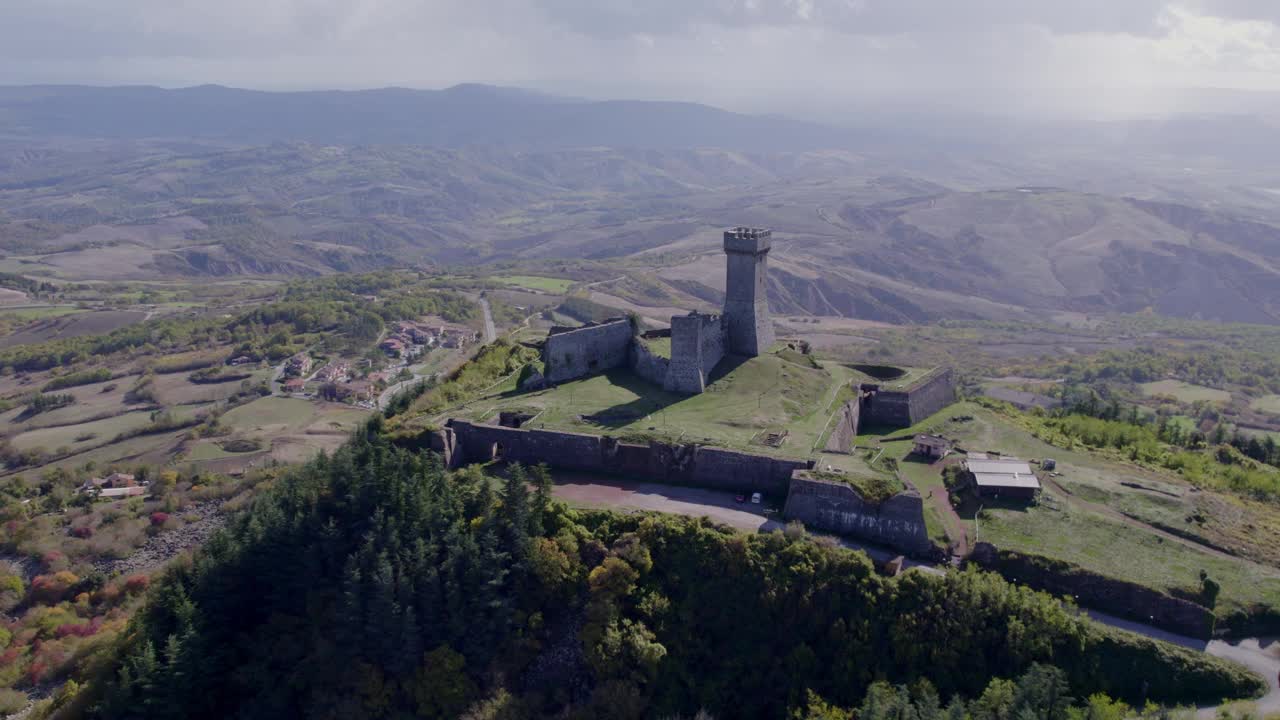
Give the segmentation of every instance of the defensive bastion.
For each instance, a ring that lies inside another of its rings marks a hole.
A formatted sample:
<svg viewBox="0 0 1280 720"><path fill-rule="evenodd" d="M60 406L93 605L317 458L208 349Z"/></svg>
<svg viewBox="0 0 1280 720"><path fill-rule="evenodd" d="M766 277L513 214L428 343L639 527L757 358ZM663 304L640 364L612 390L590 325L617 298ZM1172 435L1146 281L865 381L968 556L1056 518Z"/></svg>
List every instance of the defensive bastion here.
<svg viewBox="0 0 1280 720"><path fill-rule="evenodd" d="M927 535L921 498L913 493L901 493L876 504L867 500L849 485L813 476L813 460L790 459L747 453L695 443L675 444L652 440L645 444L625 442L609 436L497 425L454 418L429 434L429 447L441 455L447 467L454 468L472 463L502 460L530 465L544 463L552 468L640 479L652 482L699 487L747 494L758 492L775 499L785 498L783 518L802 521L809 529L827 531L884 545L918 556L930 556L935 550Z"/></svg>

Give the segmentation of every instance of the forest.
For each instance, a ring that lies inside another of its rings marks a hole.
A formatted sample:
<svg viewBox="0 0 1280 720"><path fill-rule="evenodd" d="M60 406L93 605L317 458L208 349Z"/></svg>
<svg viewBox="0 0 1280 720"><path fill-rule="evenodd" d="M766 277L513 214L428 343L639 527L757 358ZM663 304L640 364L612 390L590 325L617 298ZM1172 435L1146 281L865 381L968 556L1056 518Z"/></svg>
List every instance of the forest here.
<svg viewBox="0 0 1280 720"><path fill-rule="evenodd" d="M58 718L457 717L673 717L705 712L718 717L841 717L861 706L859 717L924 717L938 708L970 708L974 718L1090 717L1124 702L1192 703L1251 696L1263 688L1260 679L1212 657L1093 625L1063 601L975 571L881 577L864 554L807 539L802 532L744 535L705 520L573 510L552 500L546 469L510 467L502 479L476 469L449 474L430 453L415 453L392 445L376 417L343 448L289 471L189 561L153 580L146 602L116 645L84 658L85 684L68 684L42 711Z"/></svg>

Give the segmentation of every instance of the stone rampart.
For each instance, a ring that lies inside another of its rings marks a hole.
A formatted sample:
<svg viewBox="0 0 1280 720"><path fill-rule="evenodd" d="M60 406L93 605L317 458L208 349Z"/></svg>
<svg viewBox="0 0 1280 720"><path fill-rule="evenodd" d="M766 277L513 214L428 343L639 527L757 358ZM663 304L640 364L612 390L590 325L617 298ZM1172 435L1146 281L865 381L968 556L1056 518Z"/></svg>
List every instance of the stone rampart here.
<svg viewBox="0 0 1280 720"><path fill-rule="evenodd" d="M432 443L432 448L440 447L450 467L498 459L532 465L542 462L556 468L634 477L653 481L719 489L745 493L760 492L780 498L785 497L793 471L812 467L811 461L776 458L699 445L672 444L652 441L647 445L622 442L605 436L538 429L511 428L452 418Z"/></svg>
<svg viewBox="0 0 1280 720"><path fill-rule="evenodd" d="M553 333L547 337L544 348L544 361L547 381L561 382L618 367L627 365L630 357L633 331L631 320L625 318L615 318L601 323Z"/></svg>
<svg viewBox="0 0 1280 720"><path fill-rule="evenodd" d="M909 402L910 424L914 425L956 402L956 391L954 386L953 373L950 368L944 368L935 372L931 377L909 390Z"/></svg>
<svg viewBox="0 0 1280 720"><path fill-rule="evenodd" d="M1215 617L1211 610L1188 600L1178 598L1138 584L1097 574L1067 562L1040 556L998 549L989 543L978 543L970 557L970 561L998 573L1011 581L1054 594L1068 596L1081 606L1147 624L1190 637L1208 639L1213 633Z"/></svg>
<svg viewBox="0 0 1280 720"><path fill-rule="evenodd" d="M861 412L861 421L868 424L895 427L910 427L955 402L956 397L952 371L947 368L936 371L921 382L904 390L887 390L875 383L866 383L861 386L863 393Z"/></svg>
<svg viewBox="0 0 1280 720"><path fill-rule="evenodd" d="M831 532L885 545L918 556L932 556L935 551L926 529L922 499L914 493L900 493L878 504L869 502L852 487L846 484L808 477L802 472L797 472L791 482L783 513L786 520L800 520L808 528Z"/></svg>
<svg viewBox="0 0 1280 720"><path fill-rule="evenodd" d="M851 453L858 431L861 402L856 398L845 403L837 413L833 426L824 447L825 452L846 453Z"/></svg>
<svg viewBox="0 0 1280 720"><path fill-rule="evenodd" d="M669 391L695 394L703 392L712 371L725 354L725 324L722 316L696 313L671 317L671 359L664 388Z"/></svg>

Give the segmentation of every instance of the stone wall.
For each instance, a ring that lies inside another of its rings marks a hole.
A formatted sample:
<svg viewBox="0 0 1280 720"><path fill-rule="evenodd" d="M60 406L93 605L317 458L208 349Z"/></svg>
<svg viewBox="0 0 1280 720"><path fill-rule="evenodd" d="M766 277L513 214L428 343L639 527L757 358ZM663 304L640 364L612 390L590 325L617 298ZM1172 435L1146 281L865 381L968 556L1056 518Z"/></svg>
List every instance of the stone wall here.
<svg viewBox="0 0 1280 720"><path fill-rule="evenodd" d="M1097 574L1070 563L1045 557L998 549L988 543L978 543L969 559L985 569L997 572L1011 581L1054 594L1071 597L1079 605L1195 638L1208 639L1213 633L1215 617L1211 610L1188 600L1175 597L1141 585Z"/></svg>
<svg viewBox="0 0 1280 720"><path fill-rule="evenodd" d="M851 453L858 431L861 402L856 398L845 403L836 415L835 423L824 446L825 452Z"/></svg>
<svg viewBox="0 0 1280 720"><path fill-rule="evenodd" d="M768 254L771 248L771 231L752 228L735 228L724 233L724 248L726 255L726 285L724 313L727 320L728 352L739 355L756 356L766 352L774 341L774 332L767 301Z"/></svg>
<svg viewBox="0 0 1280 720"><path fill-rule="evenodd" d="M548 336L544 348L544 360L547 381L561 382L625 365L629 362L633 331L631 321L626 318L616 318L600 323L554 333Z"/></svg>
<svg viewBox="0 0 1280 720"><path fill-rule="evenodd" d="M779 498L786 496L792 474L795 470L812 468L812 461L784 459L692 444L672 444L652 441L648 444L625 443L605 436L536 429L512 428L452 419L431 443L433 450L438 446L449 467L498 459L526 464L546 463L554 468L627 476L659 482L705 487L745 493L760 492Z"/></svg>
<svg viewBox="0 0 1280 720"><path fill-rule="evenodd" d="M866 383L861 386L863 393L861 417L863 423L895 427L908 427L921 421L955 402L956 398L952 371L948 368L937 371L922 382L906 390L885 390L878 384Z"/></svg>
<svg viewBox="0 0 1280 720"><path fill-rule="evenodd" d="M846 484L807 477L807 473L797 472L791 482L783 513L786 520L800 520L808 528L841 534L885 545L918 556L933 556L935 549L928 536L921 497L913 493L898 494L877 505L867 501L852 487Z"/></svg>
<svg viewBox="0 0 1280 720"><path fill-rule="evenodd" d="M956 393L953 377L953 371L949 368L945 368L938 371L931 377L923 383L909 390L910 424L914 425L956 402Z"/></svg>
<svg viewBox="0 0 1280 720"><path fill-rule="evenodd" d="M664 387L667 391L697 394L703 392L712 371L725 354L725 324L722 316L697 313L681 316L672 316L671 321L671 359Z"/></svg>
<svg viewBox="0 0 1280 720"><path fill-rule="evenodd" d="M631 368L635 374L647 382L661 387L665 387L671 362L668 358L662 357L652 352L646 343L637 337L633 342L631 353Z"/></svg>

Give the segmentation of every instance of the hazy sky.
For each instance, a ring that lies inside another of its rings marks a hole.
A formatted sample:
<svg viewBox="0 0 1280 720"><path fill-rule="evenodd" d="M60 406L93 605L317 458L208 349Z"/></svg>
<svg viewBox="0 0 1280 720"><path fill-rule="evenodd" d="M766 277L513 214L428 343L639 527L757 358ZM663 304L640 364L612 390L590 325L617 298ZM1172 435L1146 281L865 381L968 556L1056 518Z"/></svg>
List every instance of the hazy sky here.
<svg viewBox="0 0 1280 720"><path fill-rule="evenodd" d="M0 83L141 83L173 86L212 83L270 89L401 86L441 87L465 81L517 85L588 96L692 99L741 108L782 110L789 103L836 106L867 99L914 100L938 97L994 106L1032 105L1048 94L1098 111L1157 108L1170 88L1203 87L1280 90L1280 0L0 0Z"/></svg>

